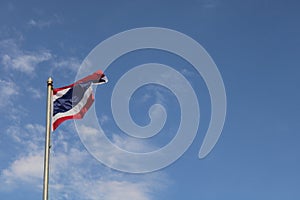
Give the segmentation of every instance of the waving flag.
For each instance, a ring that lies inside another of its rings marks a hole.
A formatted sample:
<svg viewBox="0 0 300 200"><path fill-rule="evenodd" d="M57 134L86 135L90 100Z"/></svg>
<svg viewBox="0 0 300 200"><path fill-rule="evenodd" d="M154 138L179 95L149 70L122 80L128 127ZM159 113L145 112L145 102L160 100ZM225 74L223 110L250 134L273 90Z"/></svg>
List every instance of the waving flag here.
<svg viewBox="0 0 300 200"><path fill-rule="evenodd" d="M94 98L92 88L92 84L102 84L108 81L106 77L101 70L100 70L70 85L64 87L58 88L53 88L53 95L52 99L53 105L52 128L53 132L63 121L70 119L81 119L85 114L94 102Z"/></svg>

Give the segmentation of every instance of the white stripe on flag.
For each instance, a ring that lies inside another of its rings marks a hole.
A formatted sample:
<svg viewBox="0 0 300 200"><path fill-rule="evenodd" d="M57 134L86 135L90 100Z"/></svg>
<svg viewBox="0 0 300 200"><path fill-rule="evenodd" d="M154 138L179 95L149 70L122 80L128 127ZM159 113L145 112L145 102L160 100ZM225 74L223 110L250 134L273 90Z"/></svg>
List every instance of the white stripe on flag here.
<svg viewBox="0 0 300 200"><path fill-rule="evenodd" d="M81 110L86 104L88 99L89 98L93 91L91 85L85 92L83 97L79 103L74 107L68 111L66 112L61 113L57 113L52 119L52 123L54 124L56 120L62 117L71 116L78 114Z"/></svg>
<svg viewBox="0 0 300 200"><path fill-rule="evenodd" d="M53 98L52 102L53 102L57 99L61 97L69 91L72 87L71 87L58 91L54 96L53 94Z"/></svg>

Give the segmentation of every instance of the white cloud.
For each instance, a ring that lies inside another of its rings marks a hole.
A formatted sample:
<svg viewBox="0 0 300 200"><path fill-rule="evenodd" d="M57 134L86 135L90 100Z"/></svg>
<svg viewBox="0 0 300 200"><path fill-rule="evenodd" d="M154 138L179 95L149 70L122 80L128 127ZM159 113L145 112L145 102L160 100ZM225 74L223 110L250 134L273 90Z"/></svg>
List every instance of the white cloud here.
<svg viewBox="0 0 300 200"><path fill-rule="evenodd" d="M41 125L37 124L28 124L24 126L15 125L11 126L8 127L6 133L16 142L20 144L18 145L24 145L28 151L32 151L34 152L38 151L43 148L43 145L45 127Z"/></svg>
<svg viewBox="0 0 300 200"><path fill-rule="evenodd" d="M195 76L195 73L192 71L187 69L183 69L179 72L185 76L190 77Z"/></svg>
<svg viewBox="0 0 300 200"><path fill-rule="evenodd" d="M163 104L167 102L168 102L165 95L166 95L166 94L163 88L158 87L155 85L149 85L148 87L147 85L147 89L148 93L143 96L142 101L144 101L144 102L150 99L151 98L151 94L155 99L155 103L159 104Z"/></svg>
<svg viewBox="0 0 300 200"><path fill-rule="evenodd" d="M110 200L133 200L131 199L138 200L148 200L152 198L149 194L149 184L146 183L148 182L137 183L126 181L112 181L106 180L108 181L102 181L92 182L88 183L84 189L87 195L87 199L95 200L99 199Z"/></svg>
<svg viewBox="0 0 300 200"><path fill-rule="evenodd" d="M11 67L22 72L29 73L27 74L34 72L35 66L39 65L38 64L48 60L51 58L51 54L48 52L40 52L36 53L31 53L14 55L11 57L6 54L5 56L4 54L4 62L3 62L6 67Z"/></svg>
<svg viewBox="0 0 300 200"><path fill-rule="evenodd" d="M4 182L6 185L15 187L16 185L15 184L21 181L22 182L30 183L35 185L41 183L41 179L43 172L43 156L41 155L26 155L28 156L21 157L13 162L8 169L4 169L2 172L2 178L4 178Z"/></svg>
<svg viewBox="0 0 300 200"><path fill-rule="evenodd" d="M39 49L30 51L23 49L20 42L23 39L8 39L4 40L0 40L0 63L3 67L1 71L6 72L19 72L24 73L31 78L35 77L36 73L38 73L37 68L44 63L50 64L51 68L47 68L49 75L61 75L66 77L70 77L70 73L75 73L79 68L81 64L81 60L76 57L64 57L51 53L51 51L47 49ZM30 87L29 90L35 94L33 97L35 98L39 98L41 97L34 88Z"/></svg>
<svg viewBox="0 0 300 200"><path fill-rule="evenodd" d="M136 162L129 162L128 156L119 151L119 148L126 151L138 153L144 153L153 151L157 150L158 147L150 143L146 140L136 139L138 138L124 136L113 132L104 132L106 133L100 131L96 128L92 126L85 126L87 125L77 123L77 128L80 133L80 136L89 152L97 158L100 158L106 162L111 164L116 167L120 167L122 168L126 165L127 169L134 171L138 167ZM118 148L114 148L105 141L109 140ZM108 139L107 135L112 135L111 139ZM90 116L85 116L86 118Z"/></svg>
<svg viewBox="0 0 300 200"><path fill-rule="evenodd" d="M51 194L54 199L86 199L95 200L99 199L110 200L117 200L121 199L128 200L134 199L135 200L151 200L151 193L158 189L164 187L159 184L165 181L164 175L160 175L153 173L151 175L135 176L128 174L119 173L115 171L111 171L93 158L91 156L86 150L80 150L80 148L73 145L67 145L70 147L66 150L64 145L61 149L57 146L53 149L52 164L50 165L51 171L51 175L50 179L51 185ZM90 134L96 133L91 129Z"/></svg>
<svg viewBox="0 0 300 200"><path fill-rule="evenodd" d="M7 128L7 135L11 137L16 143L21 150L14 161L5 169L1 171L0 181L0 185L4 185L7 190L19 187L24 183L29 183L34 188L40 188L42 184L43 164L43 145L44 126L37 124L28 124L24 126L11 126Z"/></svg>
<svg viewBox="0 0 300 200"><path fill-rule="evenodd" d="M27 23L29 27L36 27L40 29L45 28L49 28L51 25L60 24L62 23L62 18L57 15L53 15L53 17L49 19L30 19Z"/></svg>
<svg viewBox="0 0 300 200"><path fill-rule="evenodd" d="M1 62L6 69L13 69L27 74L31 74L34 73L35 68L41 63L49 60L52 58L52 54L47 50L42 50L35 52L23 51L17 44L15 40L10 39L8 40L4 40L0 41L0 56Z"/></svg>
<svg viewBox="0 0 300 200"><path fill-rule="evenodd" d="M220 3L219 0L198 0L196 1L201 7L206 8L213 8L217 7Z"/></svg>
<svg viewBox="0 0 300 200"><path fill-rule="evenodd" d="M9 130L10 128L9 126L13 124L20 124L21 120L25 117L29 117L28 116L30 112L26 108L21 105L23 104L16 103L15 99L16 100L20 99L19 96L13 96L8 102L5 107L2 108L1 111L3 115L3 118L5 118L9 120L10 121L3 126L2 126L4 129Z"/></svg>
<svg viewBox="0 0 300 200"><path fill-rule="evenodd" d="M29 96L35 99L42 99L40 98L44 97L44 93L38 89L33 87L26 87L26 90L29 92L27 93L31 95Z"/></svg>
<svg viewBox="0 0 300 200"><path fill-rule="evenodd" d="M59 200L62 199L66 200L71 199L83 200L88 199L92 200L96 199L113 200L117 200L121 199L128 200L152 200L152 193L165 187L161 183L166 181L165 176L161 172L140 176L121 173L108 169L91 157L91 156L82 146L80 142L74 141L74 137L70 135L75 133L61 131L51 135L53 146L51 149L50 170L50 182L49 193L51 198ZM0 182L1 188L6 190L26 186L40 191L42 187L43 163L43 146L44 126L37 124L26 124L23 129L20 127L12 127L8 135L18 139L14 140L22 147L25 147L19 155L17 159L12 162L7 168L1 171Z"/></svg>
<svg viewBox="0 0 300 200"><path fill-rule="evenodd" d="M136 152L140 153L145 152L150 152L156 149L156 147L152 146L146 142L144 141L142 142L141 140L129 137L121 137L120 135L114 134L113 135L112 139L114 144L122 149L132 152Z"/></svg>
<svg viewBox="0 0 300 200"><path fill-rule="evenodd" d="M108 116L104 114L102 114L99 119L99 121L101 124L102 125L108 122L109 120L110 122L110 120L109 116Z"/></svg>
<svg viewBox="0 0 300 200"><path fill-rule="evenodd" d="M65 69L72 70L70 71L75 72L79 69L81 62L78 58L72 57L69 58L57 59L53 62L54 70L58 70Z"/></svg>
<svg viewBox="0 0 300 200"><path fill-rule="evenodd" d="M12 105L11 100L16 97L19 93L19 90L16 84L12 81L7 81L0 79L0 109L8 105Z"/></svg>
<svg viewBox="0 0 300 200"><path fill-rule="evenodd" d="M41 132L45 131L45 127L43 125L37 124L27 124L25 127L27 131L31 133L35 133L36 135L41 133Z"/></svg>
<svg viewBox="0 0 300 200"><path fill-rule="evenodd" d="M99 163L92 159L87 152L76 149L70 149L70 153L66 154L61 152L56 154L52 157L52 161L50 179L50 188L51 196L55 199L86 199L95 200L99 199L110 200L117 200L121 199L128 200L151 200L151 193L160 188L160 181L164 182L164 176L157 177L159 175L154 173L150 175L140 176L133 176L129 174L124 174L109 170Z"/></svg>

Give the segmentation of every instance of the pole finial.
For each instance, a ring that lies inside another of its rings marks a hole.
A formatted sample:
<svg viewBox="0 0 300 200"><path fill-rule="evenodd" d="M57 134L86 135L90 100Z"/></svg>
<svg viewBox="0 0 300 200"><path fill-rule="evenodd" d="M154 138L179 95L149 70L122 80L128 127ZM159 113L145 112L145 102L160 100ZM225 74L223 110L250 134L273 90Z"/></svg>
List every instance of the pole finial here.
<svg viewBox="0 0 300 200"><path fill-rule="evenodd" d="M47 82L53 82L52 78L50 77L49 77Z"/></svg>
<svg viewBox="0 0 300 200"><path fill-rule="evenodd" d="M53 83L53 81L51 77L49 77L47 81L48 86L49 85L52 85Z"/></svg>

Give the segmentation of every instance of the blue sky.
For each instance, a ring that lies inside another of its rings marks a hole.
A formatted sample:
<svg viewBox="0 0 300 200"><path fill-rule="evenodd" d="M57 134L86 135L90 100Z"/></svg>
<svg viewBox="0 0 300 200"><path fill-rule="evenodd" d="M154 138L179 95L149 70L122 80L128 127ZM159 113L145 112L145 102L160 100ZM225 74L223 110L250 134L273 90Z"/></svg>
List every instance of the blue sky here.
<svg viewBox="0 0 300 200"><path fill-rule="evenodd" d="M115 60L105 71L110 82L97 88L95 107L99 122L108 138L119 147L136 152L144 152L162 147L175 136L180 121L179 102L171 91L164 87L152 84L139 88L132 96L129 106L133 120L140 125L147 125L150 121L147 112L151 105L159 103L165 107L168 117L164 127L157 136L142 141L126 136L114 121L110 105L110 101L113 89L120 77L135 66L147 63L160 63L170 66L182 73L190 82L198 98L201 114L201 118L196 138L188 149L176 162L165 168L155 172L143 174L134 174L119 172L103 165L89 153L81 141L72 121L65 122L52 135L52 143L50 173L50 199L98 199L111 200L120 199L153 200L169 199L212 200L252 199L295 200L300 198L299 186L300 148L299 121L300 101L299 88L300 83L299 56L300 49L299 2L295 0L281 1L256 0L248 1L193 0L189 1L141 1L89 1L84 3L79 1L53 1L49 2L29 1L0 1L0 8L0 128L0 199L40 199L42 195L43 158L46 96L46 81L49 76L53 77L55 87L64 86L74 81L80 65L93 48L106 39L120 32L139 27L164 27L184 33L202 45L214 60L222 76L226 90L227 100L227 114L224 128L221 137L211 153L202 160L198 159L198 152L209 124L211 108L210 97L204 81L191 64L176 55L163 51L148 49L131 52Z"/></svg>

